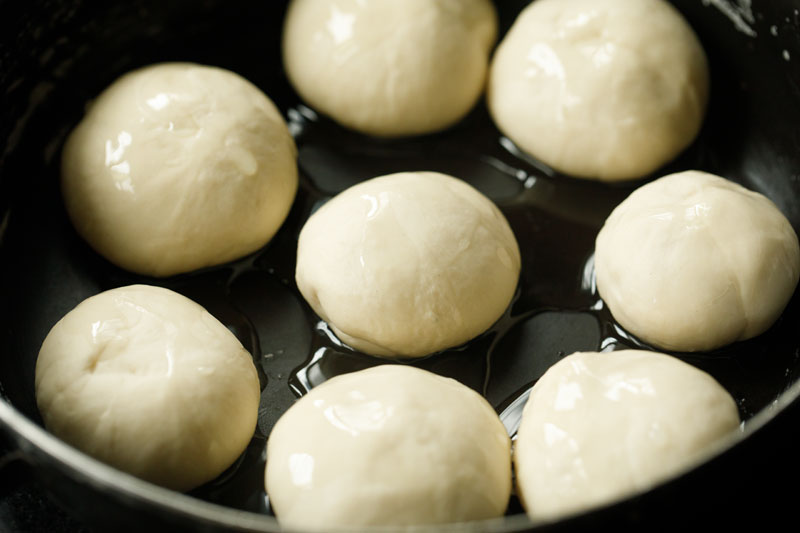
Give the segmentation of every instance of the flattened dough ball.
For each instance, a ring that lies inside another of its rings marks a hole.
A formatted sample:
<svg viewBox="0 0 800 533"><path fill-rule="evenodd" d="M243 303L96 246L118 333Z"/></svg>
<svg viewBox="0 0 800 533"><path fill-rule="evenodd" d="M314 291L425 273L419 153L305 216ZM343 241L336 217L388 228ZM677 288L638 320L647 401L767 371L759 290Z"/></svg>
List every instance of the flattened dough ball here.
<svg viewBox="0 0 800 533"><path fill-rule="evenodd" d="M332 199L309 218L299 237L296 276L298 288L315 312L328 322L342 341L363 352L380 356L419 357L462 344L488 329L508 307L515 291L520 269L520 254L515 237L503 215L491 201L466 183L451 176L432 172L406 172L371 179L344 191Z"/></svg>
<svg viewBox="0 0 800 533"><path fill-rule="evenodd" d="M711 376L673 357L652 352L628 350L608 353L575 353L553 365L535 385L525 407L515 444L514 459L518 493L528 514L534 518L550 519L609 503L648 488L698 461L718 441L733 433L740 423L735 401Z"/></svg>
<svg viewBox="0 0 800 533"><path fill-rule="evenodd" d="M490 51L495 42L497 30L497 17L492 3L487 0L293 0L288 9L283 32L283 51L284 67L291 82L300 95L309 105L345 126L370 135L394 137L428 133L446 128L461 119L474 105L483 91Z"/></svg>
<svg viewBox="0 0 800 533"><path fill-rule="evenodd" d="M661 178L636 190L611 213L596 239L595 266L598 291L617 321L625 328L645 341L665 349L681 351L704 351L758 335L768 329L777 319L790 299L800 277L800 249L797 236L789 222L769 199L723 178L699 171L687 171Z"/></svg>
<svg viewBox="0 0 800 533"><path fill-rule="evenodd" d="M477 520L503 516L511 490L510 440L494 409L479 394L454 380L403 365L385 365L332 378L303 397L280 418L269 436L265 477L266 488L273 509L282 525L305 530L347 529L368 526L404 526Z"/></svg>
<svg viewBox="0 0 800 533"><path fill-rule="evenodd" d="M95 100L64 146L62 162L62 191L68 213L79 234L99 253L123 269L152 276L168 276L230 261L257 250L269 241L286 218L297 188L296 147L280 114L271 101L253 84L227 70L185 63L170 63L145 67L120 77Z"/></svg>
<svg viewBox="0 0 800 533"><path fill-rule="evenodd" d="M561 172L577 177L610 181L633 179L649 174L673 158L692 142L699 130L705 113L709 81L706 57L696 36L681 15L665 0L535 0L523 11L498 47L491 65L488 88L488 103L491 114L499 129L523 150Z"/></svg>
<svg viewBox="0 0 800 533"><path fill-rule="evenodd" d="M135 285L110 290L87 299L62 318L48 334L40 350L35 373L36 400L47 429L66 442L108 464L156 484L184 492L219 476L244 450L254 434L260 395L259 381L252 359L233 334L198 304L174 292L153 286Z"/></svg>

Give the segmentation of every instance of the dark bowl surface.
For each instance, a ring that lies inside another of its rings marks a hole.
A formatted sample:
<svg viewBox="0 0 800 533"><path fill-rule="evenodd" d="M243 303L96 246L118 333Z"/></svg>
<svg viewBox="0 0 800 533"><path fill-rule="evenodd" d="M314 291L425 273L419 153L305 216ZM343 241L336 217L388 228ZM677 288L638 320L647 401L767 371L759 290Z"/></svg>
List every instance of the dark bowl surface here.
<svg viewBox="0 0 800 533"><path fill-rule="evenodd" d="M513 434L525 393L550 365L574 351L650 348L616 325L594 288L592 262L595 236L609 212L636 187L653 178L678 170L697 169L719 174L769 196L800 231L800 2L777 0L730 1L676 0L706 47L713 77L707 122L695 143L675 160L645 180L615 186L564 177L520 153L494 126L482 102L457 126L438 134L402 140L379 140L349 132L305 106L287 82L280 63L280 32L285 3L205 0L102 2L39 1L29 3L0 1L0 292L3 302L0 335L0 393L4 400L0 431L57 499L90 522L108 525L135 509L135 529L149 519L151 527L268 530L276 524L257 516L271 513L263 487L264 449L272 425L297 397L330 377L384 362L344 348L301 298L293 279L298 232L313 209L336 193L367 178L402 170L434 170L461 177L495 201L506 215L521 246L523 267L517 295L508 312L491 330L466 345L410 363L456 379L482 393L495 407ZM94 253L76 234L65 215L58 186L60 149L68 132L79 121L87 103L118 76L136 67L163 61L189 61L228 68L248 78L270 96L287 119L298 143L301 184L293 209L279 233L263 250L232 264L165 279L146 278L120 270ZM255 358L263 389L257 430L247 451L223 476L183 497L123 476L68 449L42 432L34 396L34 368L39 346L53 324L83 299L106 289L134 283L155 284L173 289L199 302L233 331ZM607 523L645 523L713 510L741 499L743 508L779 504L779 479L798 472L796 454L786 444L800 422L797 381L800 374L800 303L796 292L780 320L766 334L706 354L672 354L712 374L734 397L746 422L742 442L695 471L618 505L543 528L570 528ZM527 0L498 2L502 36ZM522 516L490 525L498 531L531 527ZM508 515L521 513L520 503L513 499ZM95 496L103 506L88 503Z"/></svg>

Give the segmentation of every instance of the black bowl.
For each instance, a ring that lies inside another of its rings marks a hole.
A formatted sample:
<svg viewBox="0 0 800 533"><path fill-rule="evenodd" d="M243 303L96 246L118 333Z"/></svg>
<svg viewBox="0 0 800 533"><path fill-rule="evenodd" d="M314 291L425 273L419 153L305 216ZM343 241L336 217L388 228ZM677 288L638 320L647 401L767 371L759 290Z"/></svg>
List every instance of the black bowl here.
<svg viewBox="0 0 800 533"><path fill-rule="evenodd" d="M493 125L482 101L462 122L445 132L406 140L377 140L345 130L303 105L284 77L280 60L280 34L285 2L192 0L110 2L38 0L31 3L0 1L0 109L0 292L3 301L0 335L0 433L10 451L0 463L6 486L30 474L63 506L90 525L120 529L273 531L278 528L263 490L264 445L272 425L297 397L330 376L376 365L379 361L341 346L299 296L293 277L297 234L316 204L362 179L401 170L436 170L459 176L492 198L508 217L522 248L523 270L516 299L504 317L490 331L462 347L443 352L412 364L455 378L486 395L513 433L524 394L550 365L573 351L647 346L620 329L600 303L591 279L594 239L608 212L637 186L651 178L690 167L720 174L771 197L798 230L800 226L800 2L783 0L731 1L675 0L698 33L709 56L713 84L707 120L696 142L674 161L644 180L618 186L569 179L518 153ZM250 79L273 99L292 126L298 143L301 189L288 219L274 240L261 251L232 264L167 279L150 279L120 270L99 257L76 235L63 210L58 185L59 156L63 139L80 118L86 103L122 73L143 65L167 61L189 61L228 68ZM218 479L185 496L156 487L101 464L60 442L43 430L33 392L35 359L48 328L81 300L100 291L133 282L166 286L199 302L233 330L254 356L264 386L257 433L239 461ZM735 396L745 423L743 433L722 444L704 463L638 496L552 524L531 524L513 499L506 518L474 526L486 530L571 529L608 524L664 528L711 516L717 525L770 514L793 514L782 482L800 473L792 439L800 422L800 333L797 329L800 302L796 293L778 323L758 338L704 354L673 354L715 376ZM502 34L528 1L498 1Z"/></svg>

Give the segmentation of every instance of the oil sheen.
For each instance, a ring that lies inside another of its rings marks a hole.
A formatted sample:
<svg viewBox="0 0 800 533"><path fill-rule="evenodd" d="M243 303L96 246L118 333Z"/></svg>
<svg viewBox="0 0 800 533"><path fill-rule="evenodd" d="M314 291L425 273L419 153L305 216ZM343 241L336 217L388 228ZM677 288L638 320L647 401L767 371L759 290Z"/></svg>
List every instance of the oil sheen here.
<svg viewBox="0 0 800 533"><path fill-rule="evenodd" d="M408 363L456 379L484 395L497 410L513 438L531 385L554 363L574 351L606 351L629 348L653 349L618 327L597 293L594 281L593 256L595 238L609 212L641 182L617 186L563 177L523 154L494 128L484 108L479 107L459 125L441 134L407 140L382 141L348 131L299 104L288 111L290 126L298 143L301 188L289 219L271 244L262 251L230 267L186 277L174 288L194 298L227 323L252 353L262 374L263 389L257 434L246 456L221 479L195 492L198 497L237 507L269 513L269 504L261 486L264 442L277 418L299 397L331 377L385 363L344 346L326 323L318 318L303 300L294 284L294 261L298 234L308 216L333 195L365 179L398 171L431 170L450 174L465 180L496 202L507 218L521 247L522 270L515 298L506 313L489 331L463 345ZM739 343L707 354L673 354L713 375L736 398L742 417L746 419L775 399L762 393L765 389L782 390L792 382L787 370L794 365L795 351L778 348L787 319L785 315L770 332L752 341ZM692 168L692 150L657 175L681 168ZM519 502L513 498L508 513L520 512ZM784 315L796 313L792 305Z"/></svg>
<svg viewBox="0 0 800 533"><path fill-rule="evenodd" d="M649 178L619 186L569 178L524 155L494 127L484 105L479 104L461 123L439 134L400 140L380 140L348 131L300 104L290 93L275 98L299 147L300 189L286 221L267 247L236 262L171 278L155 279L124 272L101 259L71 229L58 192L58 147L77 116L63 116L63 127L52 129L46 115L34 115L26 142L30 150L8 158L6 168L41 177L42 187L20 188L3 237L3 279L16 280L6 291L15 305L13 345L18 353L32 355L2 363L20 382L3 382L4 392L31 419L38 419L32 392L34 355L51 325L82 299L109 288L136 283L156 284L175 290L201 304L232 331L254 357L262 388L257 430L245 454L220 477L191 493L199 498L238 509L270 513L263 485L265 442L276 420L299 396L333 376L369 367L385 362L346 348L304 302L294 282L297 239L304 222L313 211L338 192L365 179L400 171L438 171L462 178L494 201L505 215L520 245L522 264L520 280L511 306L487 332L461 346L408 363L456 379L484 395L497 411L513 437L529 389L549 366L574 351L602 351L649 347L618 327L598 295L594 284L593 257L595 237L611 210L639 185L656 176L693 168L715 172L712 137L704 132L682 156ZM800 353L792 326L798 322L798 302L794 297L781 318L766 334L707 353L673 355L710 373L734 396L744 420L770 405L798 376ZM508 514L521 512L518 501L512 499ZM31 170L32 159L43 166Z"/></svg>

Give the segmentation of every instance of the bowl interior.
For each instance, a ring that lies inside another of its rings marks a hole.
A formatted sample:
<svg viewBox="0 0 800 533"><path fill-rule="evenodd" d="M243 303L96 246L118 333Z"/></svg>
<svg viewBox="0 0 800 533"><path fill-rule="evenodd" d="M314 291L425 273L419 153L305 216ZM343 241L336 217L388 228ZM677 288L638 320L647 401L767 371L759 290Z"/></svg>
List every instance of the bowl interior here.
<svg viewBox="0 0 800 533"><path fill-rule="evenodd" d="M258 428L244 456L220 478L194 491L191 496L237 509L270 514L263 486L264 446L272 425L297 397L329 377L383 363L342 346L303 301L294 283L295 248L299 231L312 210L332 195L366 178L403 170L434 170L461 177L493 199L506 215L521 246L523 265L518 292L508 313L489 331L462 347L445 351L411 364L454 378L482 393L497 408L511 434L515 431L525 393L550 365L574 351L648 347L618 327L595 292L592 265L594 238L610 210L645 180L617 186L570 179L521 154L494 126L482 101L459 125L439 134L403 140L381 141L349 132L302 104L282 73L279 39L285 2L205 1L156 2L139 0L125 3L42 1L13 6L3 2L0 78L3 118L0 128L0 289L4 303L0 333L0 394L19 411L40 425L33 388L35 362L40 344L54 322L86 297L116 286L142 282L168 287L196 300L234 331L257 363L263 388ZM273 100L289 122L299 147L300 191L288 219L272 242L260 251L235 263L167 279L152 279L123 272L95 254L74 232L63 209L58 186L60 149L67 134L79 120L87 103L118 76L138 66L165 61L188 61L225 67L251 80ZM800 87L798 11L790 1L718 2L678 0L674 2L696 29L709 57L713 81L708 116L696 143L649 179L679 170L698 169L720 174L769 196L800 231ZM712 374L733 395L745 420L774 403L800 377L800 335L795 331L800 307L796 293L780 320L765 335L708 353L674 355ZM498 1L502 35L527 1ZM515 499L507 514L522 512Z"/></svg>

